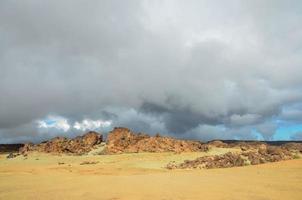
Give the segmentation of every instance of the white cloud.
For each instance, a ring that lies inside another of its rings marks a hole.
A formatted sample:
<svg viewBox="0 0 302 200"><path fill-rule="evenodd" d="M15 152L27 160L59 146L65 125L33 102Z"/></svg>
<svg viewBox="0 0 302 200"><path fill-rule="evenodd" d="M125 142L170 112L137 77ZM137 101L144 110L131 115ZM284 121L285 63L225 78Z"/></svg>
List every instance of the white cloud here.
<svg viewBox="0 0 302 200"><path fill-rule="evenodd" d="M75 127L75 129L84 131L87 130L95 130L101 128L103 128L111 126L112 122L111 121L95 120L96 121L89 119L85 119L83 120L81 121L83 122L75 122L73 126L74 129Z"/></svg>
<svg viewBox="0 0 302 200"><path fill-rule="evenodd" d="M62 131L66 132L69 130L70 130L70 123L69 125L68 120L60 116L51 116L51 115L46 118L42 120L37 120L38 128L42 128L46 129L53 128L60 130L64 130Z"/></svg>
<svg viewBox="0 0 302 200"><path fill-rule="evenodd" d="M66 132L72 129L72 128L78 130L84 131L89 130L97 130L95 129L110 127L112 123L112 121L106 120L100 120L102 119L97 120L85 119L80 122L76 121L75 123L69 123L67 119L61 116L56 116L50 115L45 118L45 119L35 121L38 123L37 128L44 129L53 129L62 130Z"/></svg>

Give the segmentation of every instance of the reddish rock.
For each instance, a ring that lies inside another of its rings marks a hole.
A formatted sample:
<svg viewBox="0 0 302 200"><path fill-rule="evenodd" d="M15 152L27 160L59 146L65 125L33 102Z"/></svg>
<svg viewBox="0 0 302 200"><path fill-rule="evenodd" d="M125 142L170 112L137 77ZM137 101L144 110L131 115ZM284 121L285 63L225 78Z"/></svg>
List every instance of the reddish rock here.
<svg viewBox="0 0 302 200"><path fill-rule="evenodd" d="M34 144L30 143L25 143L27 144L23 144L25 145L19 149L19 153L23 155L26 155L27 152L34 150Z"/></svg>
<svg viewBox="0 0 302 200"><path fill-rule="evenodd" d="M35 151L47 153L59 153L57 154L66 153L82 155L90 151L94 148L94 146L101 143L102 141L102 135L101 135L96 132L91 131L81 136L75 137L77 138L70 139L63 137L57 137L52 139L48 141L46 141L36 145L32 144L26 144L22 147L20 148L19 152L24 155L31 151Z"/></svg>
<svg viewBox="0 0 302 200"><path fill-rule="evenodd" d="M176 139L169 137L163 137L158 134L154 137L141 133L137 134L126 128L117 127L108 134L106 152L112 154L116 153L120 153L127 152L125 153L148 152L188 152L203 151L207 151L208 149L207 145L201 143L197 141L181 140Z"/></svg>
<svg viewBox="0 0 302 200"><path fill-rule="evenodd" d="M243 166L249 163L255 165L270 162L274 162L291 159L295 156L291 152L286 149L277 146L259 145L257 150L254 146L252 150L236 153L227 153L222 155L208 156L201 157L194 160L187 160L182 163L178 165L174 163L170 163L166 166L168 170L169 169L173 169L202 168L223 168L239 166Z"/></svg>
<svg viewBox="0 0 302 200"><path fill-rule="evenodd" d="M297 143L292 142L284 144L280 147L283 149L285 149L292 152L298 152L302 153L302 143Z"/></svg>
<svg viewBox="0 0 302 200"><path fill-rule="evenodd" d="M207 156L201 157L194 160L187 160L182 163L178 165L171 163L170 162L167 166L168 169L173 169L177 168L182 169L194 169L205 168L209 169L214 168L225 168L239 166L244 166L245 164L245 160L238 154L232 153L231 152L221 155Z"/></svg>

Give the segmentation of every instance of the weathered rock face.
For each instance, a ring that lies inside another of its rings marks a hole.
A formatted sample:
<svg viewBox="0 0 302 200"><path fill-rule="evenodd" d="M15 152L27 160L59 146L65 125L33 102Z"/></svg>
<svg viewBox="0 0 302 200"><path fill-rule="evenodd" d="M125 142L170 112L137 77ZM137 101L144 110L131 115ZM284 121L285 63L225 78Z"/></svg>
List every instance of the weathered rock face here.
<svg viewBox="0 0 302 200"><path fill-rule="evenodd" d="M153 137L145 134L140 133L136 134L126 128L116 128L108 134L106 151L110 154L119 153L149 152L188 152L203 151L207 151L208 149L207 145L200 143L202 142L194 141L180 140L168 137L164 137L157 135Z"/></svg>
<svg viewBox="0 0 302 200"><path fill-rule="evenodd" d="M25 145L19 149L19 153L22 153L20 154L25 155L29 152L34 150L35 149L35 145L31 143L25 143L27 144L23 144Z"/></svg>
<svg viewBox="0 0 302 200"><path fill-rule="evenodd" d="M29 143L20 148L19 152L24 155L31 151L35 151L47 153L66 153L77 154L79 155L84 154L92 150L94 146L101 143L103 139L101 134L92 131L83 135L72 139L68 139L64 137L57 137L53 139L36 145Z"/></svg>
<svg viewBox="0 0 302 200"><path fill-rule="evenodd" d="M245 164L245 160L239 155L241 154L235 154L230 152L222 155L208 156L200 157L194 160L187 160L182 163L178 165L172 164L174 163L169 163L167 166L168 169L172 169L176 168L183 169L188 169L205 168L209 169L214 168L225 168L239 166L244 166Z"/></svg>
<svg viewBox="0 0 302 200"><path fill-rule="evenodd" d="M294 155L289 151L281 147L264 145L259 145L257 150L253 149L250 151L244 151L240 153L232 153L230 152L222 155L208 156L200 157L194 160L188 160L178 165L174 163L170 163L166 166L168 170L169 169L173 169L178 168L178 169L197 168L225 168L239 166L243 166L249 164L255 165L270 162L277 162L277 161L293 159Z"/></svg>
<svg viewBox="0 0 302 200"><path fill-rule="evenodd" d="M17 155L18 157L18 154L10 153L6 156L7 159L11 159L16 157Z"/></svg>
<svg viewBox="0 0 302 200"><path fill-rule="evenodd" d="M297 143L292 142L284 144L280 147L283 149L285 149L292 152L298 152L302 153L302 143Z"/></svg>
<svg viewBox="0 0 302 200"><path fill-rule="evenodd" d="M275 162L283 160L288 160L293 158L293 154L289 151L280 147L274 146L268 146L265 148L259 148L258 151L254 151L246 152L242 153L242 155L247 157L252 165L254 165L269 162Z"/></svg>

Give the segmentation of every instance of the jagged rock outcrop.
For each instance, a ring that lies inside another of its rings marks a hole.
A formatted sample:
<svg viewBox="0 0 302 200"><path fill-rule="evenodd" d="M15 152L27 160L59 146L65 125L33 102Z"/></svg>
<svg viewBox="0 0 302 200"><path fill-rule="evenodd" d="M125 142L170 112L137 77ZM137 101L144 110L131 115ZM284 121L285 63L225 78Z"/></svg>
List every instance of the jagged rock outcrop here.
<svg viewBox="0 0 302 200"><path fill-rule="evenodd" d="M298 152L302 153L302 143L299 143L292 142L284 144L280 147L283 149L285 149L292 152Z"/></svg>
<svg viewBox="0 0 302 200"><path fill-rule="evenodd" d="M243 156L246 156L252 165L260 164L268 162L275 162L283 160L288 160L293 158L293 154L289 151L280 147L274 146L268 146L265 148L259 148L258 151L251 151L242 153Z"/></svg>
<svg viewBox="0 0 302 200"><path fill-rule="evenodd" d="M231 152L221 155L208 156L200 157L194 160L187 160L180 164L173 163L173 162L169 163L166 167L168 169L181 169L204 168L226 168L231 167L242 166L250 164L255 165L270 162L277 162L277 161L293 159L295 155L288 150L280 147L275 146L259 145L257 150L245 151L237 153L231 153ZM253 148L257 147L257 145L253 147Z"/></svg>
<svg viewBox="0 0 302 200"><path fill-rule="evenodd" d="M200 157L194 160L187 160L182 163L178 165L173 164L175 163L170 163L167 165L167 169L177 169L175 168L181 169L185 169L208 168L206 169L215 168L225 168L239 166L244 166L245 164L245 160L238 154L232 153L230 152L225 154L221 155L208 156Z"/></svg>
<svg viewBox="0 0 302 200"><path fill-rule="evenodd" d="M176 139L169 137L163 137L158 134L155 136L151 136L141 133L137 134L126 128L117 127L108 134L106 152L110 154L121 153L152 152L188 152L203 151L207 151L208 149L207 145L197 141L181 140Z"/></svg>
<svg viewBox="0 0 302 200"><path fill-rule="evenodd" d="M91 131L81 136L79 136L75 138L71 139L70 139L63 137L57 137L45 142L39 143L41 144L36 144L28 143L19 149L19 152L24 155L31 151L35 151L47 153L56 153L60 154L63 153L67 153L81 155L86 153L90 151L95 147L93 146L100 144L103 140L102 135L96 132L92 131Z"/></svg>
<svg viewBox="0 0 302 200"><path fill-rule="evenodd" d="M11 159L16 157L20 154L9 153L6 157L7 159Z"/></svg>

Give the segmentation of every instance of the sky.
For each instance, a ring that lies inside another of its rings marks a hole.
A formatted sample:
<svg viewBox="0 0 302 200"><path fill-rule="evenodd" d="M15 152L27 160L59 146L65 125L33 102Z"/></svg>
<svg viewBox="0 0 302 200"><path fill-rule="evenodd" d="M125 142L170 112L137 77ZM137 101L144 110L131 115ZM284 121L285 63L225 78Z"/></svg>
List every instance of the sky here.
<svg viewBox="0 0 302 200"><path fill-rule="evenodd" d="M121 1L111 0L44 0L0 0L0 143L9 143L33 141L37 142L56 136L74 136L90 130L106 133L116 126L128 127L134 131L152 134L158 133L179 138L204 140L221 139L292 140L302 140L302 1L298 0L231 0L227 1L207 0L177 0L165 1L125 0Z"/></svg>

